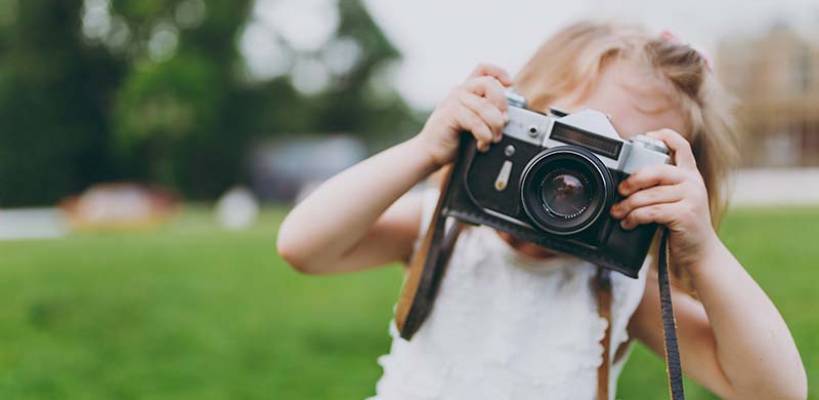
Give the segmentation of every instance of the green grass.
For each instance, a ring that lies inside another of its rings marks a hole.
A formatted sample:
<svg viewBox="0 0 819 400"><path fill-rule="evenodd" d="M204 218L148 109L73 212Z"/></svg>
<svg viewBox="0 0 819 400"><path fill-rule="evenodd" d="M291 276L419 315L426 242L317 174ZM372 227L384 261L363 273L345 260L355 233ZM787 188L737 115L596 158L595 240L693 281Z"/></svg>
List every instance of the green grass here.
<svg viewBox="0 0 819 400"><path fill-rule="evenodd" d="M0 242L0 399L361 399L371 394L381 371L375 359L389 348L388 325L401 282L401 270L395 267L337 277L311 277L295 274L276 256L274 242L282 210L267 210L257 228L237 233L219 230L203 210L193 210L159 230L139 233L83 234L57 240ZM819 377L819 316L816 312L819 250L819 209L745 210L732 212L721 235L776 302L792 328L812 381ZM619 399L666 398L663 361L638 346L620 381ZM711 398L691 382L687 386L690 399Z"/></svg>

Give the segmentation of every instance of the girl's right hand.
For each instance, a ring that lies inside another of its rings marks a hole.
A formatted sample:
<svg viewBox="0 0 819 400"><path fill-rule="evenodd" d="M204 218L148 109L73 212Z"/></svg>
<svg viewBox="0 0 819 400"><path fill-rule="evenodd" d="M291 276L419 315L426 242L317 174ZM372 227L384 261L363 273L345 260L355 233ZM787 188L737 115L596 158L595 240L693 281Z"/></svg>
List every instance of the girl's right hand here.
<svg viewBox="0 0 819 400"><path fill-rule="evenodd" d="M454 158L457 150L460 134L465 131L470 132L475 137L479 151L486 151L491 143L501 140L502 130L508 120L507 105L504 88L513 84L510 76L501 68L486 63L478 66L464 83L454 88L444 100L437 106L416 138L420 140L437 166L442 166L451 162Z"/></svg>

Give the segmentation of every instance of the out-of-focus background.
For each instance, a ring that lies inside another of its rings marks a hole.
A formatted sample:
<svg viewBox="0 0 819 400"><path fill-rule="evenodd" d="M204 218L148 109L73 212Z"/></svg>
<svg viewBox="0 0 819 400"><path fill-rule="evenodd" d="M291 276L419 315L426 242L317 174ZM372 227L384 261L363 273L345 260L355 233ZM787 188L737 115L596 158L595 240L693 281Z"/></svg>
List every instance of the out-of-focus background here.
<svg viewBox="0 0 819 400"><path fill-rule="evenodd" d="M268 399L363 398L373 393L380 371L375 358L389 349L387 330L402 278L401 268L393 267L338 277L307 277L291 272L275 252L276 229L291 203L325 178L379 150L415 134L438 99L479 61L493 62L515 72L546 36L566 23L582 17L610 17L643 23L658 31L668 29L713 55L716 72L738 99L742 127L742 169L735 175L734 203L720 235L776 302L792 329L813 383L819 378L819 317L816 313L819 247L819 6L809 0L652 2L646 1L503 2L339 0L0 0L0 399ZM663 362L638 345L621 380L618 398L665 398ZM708 393L689 381L690 399L712 398Z"/></svg>

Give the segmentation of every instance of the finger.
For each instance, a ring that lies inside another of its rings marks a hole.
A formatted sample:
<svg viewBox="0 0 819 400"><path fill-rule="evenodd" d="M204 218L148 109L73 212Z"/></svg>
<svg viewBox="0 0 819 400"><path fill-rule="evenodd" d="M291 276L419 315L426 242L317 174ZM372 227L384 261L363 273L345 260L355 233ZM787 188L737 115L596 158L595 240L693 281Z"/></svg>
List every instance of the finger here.
<svg viewBox="0 0 819 400"><path fill-rule="evenodd" d="M493 135L490 129L486 124L476 113L465 107L462 107L456 118L460 126L465 130L471 133L476 140L478 149L482 151L488 150L489 145L492 141Z"/></svg>
<svg viewBox="0 0 819 400"><path fill-rule="evenodd" d="M484 97L503 112L507 112L508 106L504 90L500 83L492 77L482 77L472 79L464 84L464 88L468 91L477 95Z"/></svg>
<svg viewBox="0 0 819 400"><path fill-rule="evenodd" d="M612 216L619 219L624 217L634 210L638 208L657 204L677 202L683 198L683 186L679 185L663 185L635 192L612 206L610 211Z"/></svg>
<svg viewBox="0 0 819 400"><path fill-rule="evenodd" d="M675 165L655 165L641 169L632 174L626 179L619 184L618 189L621 195L626 196L643 189L659 185L673 185L682 182L686 177L685 172Z"/></svg>
<svg viewBox="0 0 819 400"><path fill-rule="evenodd" d="M674 203L666 203L658 204L637 208L631 211L621 222L621 228L628 230L633 229L640 225L655 223L664 225L668 225L673 221L673 217L676 213L676 209L681 206L679 201Z"/></svg>
<svg viewBox="0 0 819 400"><path fill-rule="evenodd" d="M696 161L689 142L679 133L671 129L662 129L657 131L647 132L646 135L663 141L673 154L673 160L676 165L686 169L696 169Z"/></svg>
<svg viewBox="0 0 819 400"><path fill-rule="evenodd" d="M491 104L485 99L471 93L466 93L460 97L462 104L478 115L493 132L493 141L499 141L501 137L501 133L506 121L501 112L498 108Z"/></svg>
<svg viewBox="0 0 819 400"><path fill-rule="evenodd" d="M489 76L493 77L499 81L505 86L509 86L513 83L510 75L503 69L497 66L492 64L482 63L477 66L472 72L469 77L470 78L485 76Z"/></svg>

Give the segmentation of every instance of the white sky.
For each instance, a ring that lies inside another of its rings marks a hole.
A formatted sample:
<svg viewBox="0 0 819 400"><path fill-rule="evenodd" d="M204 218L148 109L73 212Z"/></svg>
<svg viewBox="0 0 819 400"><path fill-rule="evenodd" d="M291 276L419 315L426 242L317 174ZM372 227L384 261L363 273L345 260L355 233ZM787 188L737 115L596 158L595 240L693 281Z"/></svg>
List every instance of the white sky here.
<svg viewBox="0 0 819 400"><path fill-rule="evenodd" d="M642 23L658 31L669 29L682 40L709 50L714 48L717 37L737 33L756 33L779 21L788 21L803 29L806 35L814 35L819 41L819 31L810 31L819 25L819 0L679 0L672 2L636 0L607 1L601 0L539 1L514 0L494 1L469 0L364 0L367 6L383 30L405 56L397 71L396 82L400 91L413 106L430 108L454 85L461 81L476 63L484 61L497 64L515 73L545 37L561 26L578 18L589 17L615 18Z"/></svg>

